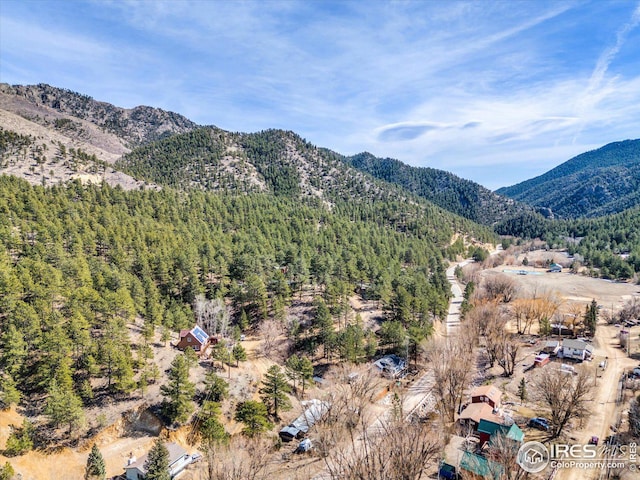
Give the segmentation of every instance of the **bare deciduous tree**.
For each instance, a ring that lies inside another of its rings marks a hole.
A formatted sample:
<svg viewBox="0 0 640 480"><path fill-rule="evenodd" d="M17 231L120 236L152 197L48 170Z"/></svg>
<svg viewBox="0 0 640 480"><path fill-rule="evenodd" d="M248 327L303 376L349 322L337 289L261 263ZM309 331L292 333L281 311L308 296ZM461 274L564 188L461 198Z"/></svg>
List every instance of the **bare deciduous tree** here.
<svg viewBox="0 0 640 480"><path fill-rule="evenodd" d="M194 312L197 324L203 328L209 335L217 335L226 336L229 323L230 315L223 299L217 298L209 300L201 294L196 296L194 303Z"/></svg>
<svg viewBox="0 0 640 480"><path fill-rule="evenodd" d="M261 480L269 478L267 467L269 462L270 448L268 440L262 439L249 439L243 436L234 437L229 446L207 449L205 453L206 465L206 471L205 476L206 480Z"/></svg>
<svg viewBox="0 0 640 480"><path fill-rule="evenodd" d="M589 414L589 404L592 400L593 374L584 368L578 371L577 375L549 369L544 372L535 386L535 391L538 397L551 411L551 438L557 438L571 419L583 419Z"/></svg>
<svg viewBox="0 0 640 480"><path fill-rule="evenodd" d="M578 334L576 333L583 328L584 313L585 309L584 305L580 303L573 303L569 308L568 312L565 316L565 323L567 327L569 327L574 334Z"/></svg>
<svg viewBox="0 0 640 480"><path fill-rule="evenodd" d="M474 263L470 263L472 264L465 265L462 270L462 279L463 283L467 284L470 282L474 282L477 286L480 282L480 273L482 269L481 265Z"/></svg>
<svg viewBox="0 0 640 480"><path fill-rule="evenodd" d="M433 339L426 345L426 355L431 364L435 379L433 390L436 400L438 410L444 422L454 422L456 413L461 405L464 391L468 384L471 377L473 358L472 346L460 336L455 338ZM460 333L465 329L461 328Z"/></svg>
<svg viewBox="0 0 640 480"><path fill-rule="evenodd" d="M262 322L259 328L260 338L262 339L262 343L260 347L260 352L264 357L272 358L279 353L277 348L279 343L279 338L283 332L282 324L276 320L270 319Z"/></svg>
<svg viewBox="0 0 640 480"><path fill-rule="evenodd" d="M504 376L509 377L513 375L517 361L517 357L519 350L519 343L517 337L502 330L503 332L498 343L499 347L499 352L498 363L503 369Z"/></svg>
<svg viewBox="0 0 640 480"><path fill-rule="evenodd" d="M517 285L513 278L511 278L503 274L498 274L485 278L481 285L481 288L484 293L485 298L491 301L496 301L506 303L508 303L512 301L517 291Z"/></svg>
<svg viewBox="0 0 640 480"><path fill-rule="evenodd" d="M640 300L638 297L634 297L626 303L623 308L618 314L617 322L624 322L631 319L635 319L640 318Z"/></svg>
<svg viewBox="0 0 640 480"><path fill-rule="evenodd" d="M324 423L332 425L344 424L348 431L349 436L353 436L355 430L368 426L373 420L370 414L370 408L383 388L383 381L379 374L373 369L365 367L355 368L340 365L332 370L326 377L334 386L329 399L330 407L328 412L324 419Z"/></svg>
<svg viewBox="0 0 640 480"><path fill-rule="evenodd" d="M530 333L532 326L536 323L541 324L544 319L550 320L554 315L562 303L555 295L546 291L540 292L535 288L532 297L519 299L513 302L513 313L515 317L518 331L519 334Z"/></svg>
<svg viewBox="0 0 640 480"><path fill-rule="evenodd" d="M365 430L359 440L357 448L343 449L334 449L331 455L325 458L327 469L332 479L349 480L419 480L430 469L431 465L439 456L441 447L438 434L427 423L407 423L402 421L383 423L376 431Z"/></svg>
<svg viewBox="0 0 640 480"><path fill-rule="evenodd" d="M519 480L528 476L527 472L521 468L517 461L518 452L521 444L507 437L505 433L499 432L492 436L488 449L487 456L494 462L489 464L490 467L495 466L497 471L493 473L495 478L502 480Z"/></svg>
<svg viewBox="0 0 640 480"><path fill-rule="evenodd" d="M501 352L501 339L505 330L507 319L498 306L492 303L489 303L478 306L469 312L465 318L465 327L469 326L472 330L476 330L485 337L485 346L490 366L493 367L495 363L499 359Z"/></svg>

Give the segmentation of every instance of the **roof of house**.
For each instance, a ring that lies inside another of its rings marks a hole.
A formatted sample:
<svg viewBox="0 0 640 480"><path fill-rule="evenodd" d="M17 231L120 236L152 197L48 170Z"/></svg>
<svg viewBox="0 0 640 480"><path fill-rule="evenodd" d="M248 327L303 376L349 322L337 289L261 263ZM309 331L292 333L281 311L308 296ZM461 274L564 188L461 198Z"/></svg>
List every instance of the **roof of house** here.
<svg viewBox="0 0 640 480"><path fill-rule="evenodd" d="M487 477L497 479L502 475L503 467L499 464L486 458L471 452L465 451L460 462L460 468L468 471L482 477Z"/></svg>
<svg viewBox="0 0 640 480"><path fill-rule="evenodd" d="M486 433L493 437L496 433L501 432L508 438L515 441L522 442L524 438L524 433L515 423L509 426L484 419L482 419L479 423L477 431L481 433Z"/></svg>
<svg viewBox="0 0 640 480"><path fill-rule="evenodd" d="M194 338L201 344L204 345L210 337L200 326L196 325L190 330L180 330L180 338L184 338L187 334L191 333Z"/></svg>
<svg viewBox="0 0 640 480"><path fill-rule="evenodd" d="M499 404L502 396L502 392L498 388L493 385L483 385L485 386L480 386L473 389L470 394L472 398L475 397L484 396L490 398L495 404Z"/></svg>
<svg viewBox="0 0 640 480"><path fill-rule="evenodd" d="M556 340L550 340L545 342L545 348L548 347L554 348L560 345L560 342Z"/></svg>
<svg viewBox="0 0 640 480"><path fill-rule="evenodd" d="M396 372L402 370L406 367L406 361L402 358L394 354L390 354L381 358L374 362L374 365L381 370L386 371Z"/></svg>
<svg viewBox="0 0 640 480"><path fill-rule="evenodd" d="M471 403L461 412L458 418L461 420L472 420L476 423L480 423L484 419L500 423L503 419L493 413L493 407L487 403L481 402L479 403Z"/></svg>
<svg viewBox="0 0 640 480"><path fill-rule="evenodd" d="M206 343L207 339L208 340L209 336L202 328L196 325L191 331L192 335L202 344Z"/></svg>
<svg viewBox="0 0 640 480"><path fill-rule="evenodd" d="M516 441L521 442L524 440L524 436L525 436L524 432L514 423L509 429L507 433L507 438L509 438Z"/></svg>
<svg viewBox="0 0 640 480"><path fill-rule="evenodd" d="M563 340L563 348L570 348L576 350L586 350L588 346L589 345L585 342L581 340L567 339Z"/></svg>
<svg viewBox="0 0 640 480"><path fill-rule="evenodd" d="M330 405L328 402L324 402L316 399L312 399L304 404L306 408L303 413L299 416L290 424L282 429L281 429L280 433L286 433L293 437L297 436L300 432L307 433L310 428L328 412Z"/></svg>
<svg viewBox="0 0 640 480"><path fill-rule="evenodd" d="M166 447L169 453L169 467L170 467L179 460L183 458L187 453L185 449L179 445L175 443L165 443L165 447ZM134 462L126 466L125 465L125 470L130 469L137 469L144 475L146 472L145 464L149 454L145 454Z"/></svg>

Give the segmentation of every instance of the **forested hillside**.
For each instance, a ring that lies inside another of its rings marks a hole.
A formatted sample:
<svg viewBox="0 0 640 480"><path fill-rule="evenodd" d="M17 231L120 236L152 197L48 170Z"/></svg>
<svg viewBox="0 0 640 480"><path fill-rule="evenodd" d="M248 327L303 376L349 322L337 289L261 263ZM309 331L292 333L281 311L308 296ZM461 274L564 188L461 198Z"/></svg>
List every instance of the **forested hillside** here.
<svg viewBox="0 0 640 480"><path fill-rule="evenodd" d="M344 157L334 152L316 147L294 133L280 130L269 130L253 134L231 133L212 127L204 127L184 134L173 136L135 149L116 163L116 167L134 177L158 184L185 189L195 188L204 190L249 192L266 191L278 196L319 198L331 204L338 201L346 201L366 205L374 201L381 200L420 205L426 216L451 216L444 210L461 210L455 205L438 207L423 198L420 191L414 192L402 185L377 179L373 176L348 165ZM471 232L476 228L474 222L457 217L460 229ZM466 213L470 215L475 208L471 199L467 199L468 207ZM441 193L441 199L448 196L446 187ZM399 207L396 215L402 216L403 207ZM512 202L505 198L505 205Z"/></svg>
<svg viewBox="0 0 640 480"><path fill-rule="evenodd" d="M574 218L584 216L592 217L616 213L640 204L640 140L628 140L609 144L601 148L577 156L542 175L513 186L499 189L498 193L537 207L546 207L552 210L553 214L561 218Z"/></svg>
<svg viewBox="0 0 640 480"><path fill-rule="evenodd" d="M396 184L436 204L445 209L482 224L491 225L506 219L521 215L531 209L525 205L496 194L474 182L460 178L448 172L431 168L419 168L410 166L394 159L386 158L378 158L367 152L345 158L346 162L356 168L388 182Z"/></svg>
<svg viewBox="0 0 640 480"><path fill-rule="evenodd" d="M267 194L230 195L197 191L181 192L168 188L158 191L125 191L107 186L84 186L77 180L65 186L35 187L15 177L0 176L0 372L0 399L5 405L24 399L35 413L46 413L53 425L68 424L70 429L77 429L82 408L110 396L126 397L148 380L153 361L144 345L131 345L129 326L137 317L144 339L152 338L154 330L175 331L194 325L192 306L197 296L227 299L238 329L256 328L267 317L282 321L292 296L305 285L315 285L332 315L339 317L347 299L357 286L367 285L367 295L382 302L388 313L381 343L403 341L407 331L416 342L430 331L432 319L446 314L449 290L442 257L460 220L449 214L425 215L422 206L372 200L366 205L337 201L330 210L319 199L304 200ZM333 322L321 325L314 322L290 325L295 350L311 352L322 344L326 355L342 355L341 336L333 333ZM490 231L479 227L474 234L486 240L493 238ZM64 398L69 410L55 410L50 404Z"/></svg>

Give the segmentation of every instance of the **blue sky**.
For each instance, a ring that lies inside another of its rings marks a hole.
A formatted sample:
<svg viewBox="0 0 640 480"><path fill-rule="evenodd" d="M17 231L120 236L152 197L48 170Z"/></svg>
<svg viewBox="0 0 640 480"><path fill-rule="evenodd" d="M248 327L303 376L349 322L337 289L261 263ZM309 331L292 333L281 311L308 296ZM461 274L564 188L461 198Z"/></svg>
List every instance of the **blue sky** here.
<svg viewBox="0 0 640 480"><path fill-rule="evenodd" d="M633 1L484 1L464 2L439 0L403 1L105 1L1 0L0 5L0 81L15 84L46 83L84 93L119 106L149 105L175 111L201 124L213 124L228 130L249 132L269 128L291 129L313 143L348 155L367 150L376 155L397 158L412 165L442 168L495 189L539 174L580 153L614 141L640 137L640 3Z"/></svg>

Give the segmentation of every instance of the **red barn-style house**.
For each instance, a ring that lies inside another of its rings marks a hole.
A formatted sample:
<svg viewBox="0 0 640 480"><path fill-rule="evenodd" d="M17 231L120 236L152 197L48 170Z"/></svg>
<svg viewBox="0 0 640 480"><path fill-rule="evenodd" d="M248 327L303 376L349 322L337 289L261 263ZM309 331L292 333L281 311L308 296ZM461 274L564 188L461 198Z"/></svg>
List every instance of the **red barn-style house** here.
<svg viewBox="0 0 640 480"><path fill-rule="evenodd" d="M190 347L197 353L203 353L209 345L211 343L217 343L215 338L210 336L200 327L196 325L190 330L181 330L179 341L176 345L178 349L183 350Z"/></svg>

